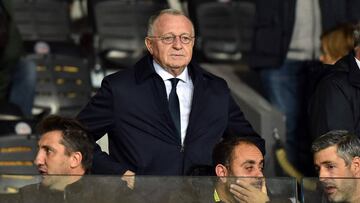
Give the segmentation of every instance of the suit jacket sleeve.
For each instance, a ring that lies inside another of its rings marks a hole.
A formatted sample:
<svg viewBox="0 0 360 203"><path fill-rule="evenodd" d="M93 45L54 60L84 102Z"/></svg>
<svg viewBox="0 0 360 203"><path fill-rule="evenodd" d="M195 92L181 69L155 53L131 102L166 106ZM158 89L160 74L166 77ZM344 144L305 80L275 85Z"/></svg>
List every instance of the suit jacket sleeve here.
<svg viewBox="0 0 360 203"><path fill-rule="evenodd" d="M353 113L342 86L341 82L337 80L326 78L320 82L312 99L310 106L310 128L312 136L312 139L315 139L321 135L329 131L338 129L347 130L354 133L354 121L352 118Z"/></svg>
<svg viewBox="0 0 360 203"><path fill-rule="evenodd" d="M240 136L247 137L252 140L256 143L258 147L265 156L265 143L264 139L259 136L255 131L247 119L246 119L244 114L236 103L234 99L230 93L229 100L229 117L228 126L224 134L226 136Z"/></svg>
<svg viewBox="0 0 360 203"><path fill-rule="evenodd" d="M113 95L111 85L107 77L105 77L102 83L101 87L95 95L91 99L84 109L79 113L78 118L88 129L90 134L96 142L98 140L107 133L111 132L114 124L113 105ZM101 151L100 145L96 145L94 153L93 162L92 173L97 174L122 174L129 169L125 164L119 163L114 160L106 153Z"/></svg>

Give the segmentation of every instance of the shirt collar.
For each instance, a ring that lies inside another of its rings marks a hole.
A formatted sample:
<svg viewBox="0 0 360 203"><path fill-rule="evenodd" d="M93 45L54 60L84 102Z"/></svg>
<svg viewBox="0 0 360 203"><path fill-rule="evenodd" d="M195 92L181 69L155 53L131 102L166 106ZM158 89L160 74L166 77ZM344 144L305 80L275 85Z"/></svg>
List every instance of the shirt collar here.
<svg viewBox="0 0 360 203"><path fill-rule="evenodd" d="M360 70L360 60L355 57L354 57L357 65Z"/></svg>
<svg viewBox="0 0 360 203"><path fill-rule="evenodd" d="M163 68L154 60L153 59L153 64L155 71L164 81L168 80L172 78L174 78L174 76L172 75ZM190 77L188 73L188 69L186 66L185 68L181 74L176 77L177 78L186 83L190 80Z"/></svg>

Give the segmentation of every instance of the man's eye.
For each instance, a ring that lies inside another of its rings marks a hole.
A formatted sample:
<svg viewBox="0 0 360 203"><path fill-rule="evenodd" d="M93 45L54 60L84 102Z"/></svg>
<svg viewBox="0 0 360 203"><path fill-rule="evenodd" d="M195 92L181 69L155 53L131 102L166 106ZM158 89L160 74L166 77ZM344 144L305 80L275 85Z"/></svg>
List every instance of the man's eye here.
<svg viewBox="0 0 360 203"><path fill-rule="evenodd" d="M169 42L173 40L174 37L170 36L166 36L161 39L168 42Z"/></svg>
<svg viewBox="0 0 360 203"><path fill-rule="evenodd" d="M252 171L254 167L250 166L252 167L246 167L245 169L248 171Z"/></svg>
<svg viewBox="0 0 360 203"><path fill-rule="evenodd" d="M183 42L184 41L190 41L192 39L190 37L186 36L181 36Z"/></svg>
<svg viewBox="0 0 360 203"><path fill-rule="evenodd" d="M327 170L328 169L332 169L336 167L335 165L326 165Z"/></svg>
<svg viewBox="0 0 360 203"><path fill-rule="evenodd" d="M45 150L46 154L50 154L52 151L52 150L48 148L46 149Z"/></svg>

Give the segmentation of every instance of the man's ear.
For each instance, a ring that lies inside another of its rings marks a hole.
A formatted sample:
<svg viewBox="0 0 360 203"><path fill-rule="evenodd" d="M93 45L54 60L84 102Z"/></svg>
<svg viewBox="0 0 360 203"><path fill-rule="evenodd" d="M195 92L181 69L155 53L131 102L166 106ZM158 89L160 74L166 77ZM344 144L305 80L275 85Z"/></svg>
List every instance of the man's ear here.
<svg viewBox="0 0 360 203"><path fill-rule="evenodd" d="M224 183L226 182L226 178L229 174L229 173L227 169L224 165L220 164L217 164L215 168L216 175L221 178L219 179Z"/></svg>
<svg viewBox="0 0 360 203"><path fill-rule="evenodd" d="M82 155L81 152L73 152L71 155L71 168L76 168L80 166L81 166L82 159Z"/></svg>
<svg viewBox="0 0 360 203"><path fill-rule="evenodd" d="M152 40L146 37L145 40L145 44L147 48L147 49L150 53L152 56L153 52L152 45Z"/></svg>
<svg viewBox="0 0 360 203"><path fill-rule="evenodd" d="M353 158L352 161L351 165L351 169L356 177L360 177L360 157L357 156Z"/></svg>

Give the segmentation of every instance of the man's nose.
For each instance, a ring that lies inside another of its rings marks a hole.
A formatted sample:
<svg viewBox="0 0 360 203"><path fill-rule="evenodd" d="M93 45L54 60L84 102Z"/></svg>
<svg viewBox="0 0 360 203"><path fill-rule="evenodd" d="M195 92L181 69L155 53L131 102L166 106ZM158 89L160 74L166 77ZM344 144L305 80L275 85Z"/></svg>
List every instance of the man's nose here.
<svg viewBox="0 0 360 203"><path fill-rule="evenodd" d="M34 164L38 166L44 164L44 158L40 151L39 151L36 156L34 162Z"/></svg>
<svg viewBox="0 0 360 203"><path fill-rule="evenodd" d="M255 177L263 177L263 175L264 177L263 172L261 168L259 168L255 171L254 176Z"/></svg>
<svg viewBox="0 0 360 203"><path fill-rule="evenodd" d="M182 47L182 43L180 39L180 36L176 36L174 39L173 46L175 49L181 49Z"/></svg>

